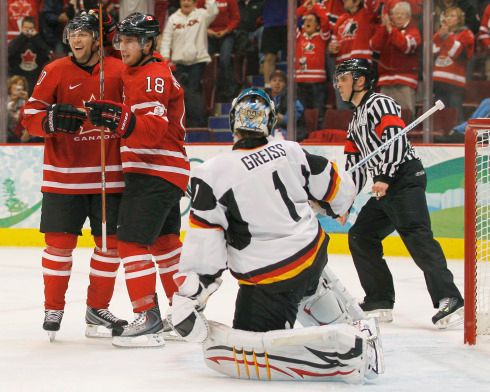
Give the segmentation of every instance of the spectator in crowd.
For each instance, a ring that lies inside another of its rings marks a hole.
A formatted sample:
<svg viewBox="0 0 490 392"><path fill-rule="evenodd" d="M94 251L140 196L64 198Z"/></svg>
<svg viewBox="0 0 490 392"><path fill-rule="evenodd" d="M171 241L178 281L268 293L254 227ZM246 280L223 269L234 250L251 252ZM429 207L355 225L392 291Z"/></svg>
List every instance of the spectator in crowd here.
<svg viewBox="0 0 490 392"><path fill-rule="evenodd" d="M13 39L20 34L21 27L21 23L24 17L29 16L34 18L34 20L37 20L39 16L39 6L40 0L7 0L7 39L9 43ZM3 9L0 11L3 12Z"/></svg>
<svg viewBox="0 0 490 392"><path fill-rule="evenodd" d="M286 53L287 49L287 17L288 7L287 0L264 0L263 11L263 20L264 28L262 38L261 51L264 55L263 69L264 81L266 87L269 87L270 76L276 67L278 52Z"/></svg>
<svg viewBox="0 0 490 392"><path fill-rule="evenodd" d="M288 122L287 103L288 102L286 85L287 83L287 76L282 70L275 70L270 76L270 87L267 91L275 105L277 124L276 122L276 127L272 133L273 136L281 138L287 138L287 126ZM295 112L297 139L298 141L304 139L306 135L303 124L303 117L304 108L300 101L296 99L295 104Z"/></svg>
<svg viewBox="0 0 490 392"><path fill-rule="evenodd" d="M328 46L328 52L336 58L336 64L339 64L348 59L353 58L363 58L368 60L372 60L372 51L369 44L370 39L374 32L376 20L379 8L379 3L375 0L367 0L363 2L362 0L343 0L345 12L339 17L333 30L332 39ZM336 91L336 105L338 109L351 109L350 105L344 102Z"/></svg>
<svg viewBox="0 0 490 392"><path fill-rule="evenodd" d="M403 0L409 3L411 10L411 14L414 22L416 23L418 18L422 16L423 8L423 0ZM390 14L394 6L402 0L381 0L383 4L383 10L382 8L383 13Z"/></svg>
<svg viewBox="0 0 490 392"><path fill-rule="evenodd" d="M297 84L297 95L302 104L309 113L308 118L313 120L306 124L308 132L317 130L322 122L325 102L326 88L325 53L330 34L328 19L324 10L313 0L307 0L297 9L296 16L303 19L303 25L301 29L297 31L296 46L296 53L295 76Z"/></svg>
<svg viewBox="0 0 490 392"><path fill-rule="evenodd" d="M26 16L23 19L19 36L12 40L8 46L8 72L9 76L18 75L24 76L27 80L29 87L28 94L30 95L43 67L50 59L51 51L49 47L38 33L36 29L36 24L33 17Z"/></svg>
<svg viewBox="0 0 490 392"><path fill-rule="evenodd" d="M73 4L69 3L66 6L63 1L55 0L44 0L41 7L39 17L39 30L44 40L54 53L56 57L62 57L66 52L66 48L62 43L63 30L67 22L75 16L75 8Z"/></svg>
<svg viewBox="0 0 490 392"><path fill-rule="evenodd" d="M119 17L121 21L127 16L135 12L146 13L154 14L155 8L155 3L159 0L120 0L119 3L120 8L119 9Z"/></svg>
<svg viewBox="0 0 490 392"><path fill-rule="evenodd" d="M185 93L185 104L187 116L187 126L201 126L205 125L201 93L201 82L205 67L211 60L208 51L207 29L218 13L218 9L215 0L206 0L205 9L196 7L196 0L180 0L180 9L169 17L162 38L160 52L164 59L172 61L176 66L176 77L183 86Z"/></svg>
<svg viewBox="0 0 490 392"><path fill-rule="evenodd" d="M411 7L408 2L402 1L395 4L391 9L389 14L382 14L382 23L377 29L371 40L371 47L373 51L379 53L378 70L378 85L381 93L392 97L404 109L409 109L414 116L415 112L415 98L418 79L419 58L417 50L421 42L421 36L416 24L411 21Z"/></svg>
<svg viewBox="0 0 490 392"><path fill-rule="evenodd" d="M463 143L465 138L464 134L466 130L467 125L467 121L465 121L455 127L450 131L448 135L440 136L436 136L434 139L435 142L444 143ZM477 108L471 115L468 120L478 118L490 118L490 98L485 98L487 99L482 100Z"/></svg>
<svg viewBox="0 0 490 392"><path fill-rule="evenodd" d="M333 29L339 17L345 12L343 2L343 0L322 0L317 2L322 8L325 12L327 16L329 23L330 29ZM307 1L305 0L302 2L304 3Z"/></svg>
<svg viewBox="0 0 490 392"><path fill-rule="evenodd" d="M478 38L479 47L483 52L485 59L485 75L487 80L490 80L490 4L488 4L485 9L483 14L479 31Z"/></svg>
<svg viewBox="0 0 490 392"><path fill-rule="evenodd" d="M465 25L475 34L477 34L480 26L479 18L477 12L475 8L471 3L471 1L465 0L436 0L435 4L434 15L435 16L434 23L434 28L436 32L439 29L442 23L442 19L444 18L444 11L451 7L457 7L461 9L463 13L463 25Z"/></svg>
<svg viewBox="0 0 490 392"><path fill-rule="evenodd" d="M211 56L217 53L219 54L219 73L220 77L216 79L218 99L225 101L230 101L234 98L236 85L233 74L232 59L232 55L234 44L234 30L238 27L240 20L240 15L237 0L221 0L216 3L218 8L218 14L207 30L208 38L208 49ZM198 6L204 3L204 0L198 0Z"/></svg>
<svg viewBox="0 0 490 392"><path fill-rule="evenodd" d="M17 143L23 141L27 141L26 138L21 131L22 129L19 125L19 116L20 112L28 98L28 83L25 77L16 75L9 78L7 85L8 89L7 116L7 143Z"/></svg>
<svg viewBox="0 0 490 392"><path fill-rule="evenodd" d="M235 32L235 44L234 49L238 64L243 64L245 58L247 59L246 66L248 72L254 72L258 74L258 67L259 59L258 55L259 39L261 38L259 32L261 31L260 26L262 23L263 0L238 0L238 4L240 15L240 22Z"/></svg>
<svg viewBox="0 0 490 392"><path fill-rule="evenodd" d="M474 38L473 34L464 24L464 14L461 8L457 7L449 7L443 11L440 28L435 34L433 40L435 60L433 75L434 85L434 92L437 99L441 99L447 107L455 107L458 111L458 117L461 122L462 118L462 106L466 81L466 67L468 60L472 58L474 51Z"/></svg>

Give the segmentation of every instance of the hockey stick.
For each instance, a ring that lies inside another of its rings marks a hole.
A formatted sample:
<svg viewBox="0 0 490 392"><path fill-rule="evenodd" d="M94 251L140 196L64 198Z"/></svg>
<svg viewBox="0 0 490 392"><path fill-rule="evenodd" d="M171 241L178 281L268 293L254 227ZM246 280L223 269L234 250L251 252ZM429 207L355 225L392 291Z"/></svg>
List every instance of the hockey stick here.
<svg viewBox="0 0 490 392"><path fill-rule="evenodd" d="M106 164L105 141L105 127L101 127L100 131L101 139L100 145L101 167L101 197L102 215L101 219L102 231L102 251L107 252L107 245L106 200ZM100 0L99 3L99 62L100 66L99 81L99 90L100 100L104 100L104 57L103 34L103 23L102 4L102 0Z"/></svg>
<svg viewBox="0 0 490 392"><path fill-rule="evenodd" d="M433 107L424 113L407 126L399 133L394 137L390 139L369 154L348 170L349 174L358 169L392 144L401 137L406 134L438 110L442 110L445 106L441 100L438 100Z"/></svg>

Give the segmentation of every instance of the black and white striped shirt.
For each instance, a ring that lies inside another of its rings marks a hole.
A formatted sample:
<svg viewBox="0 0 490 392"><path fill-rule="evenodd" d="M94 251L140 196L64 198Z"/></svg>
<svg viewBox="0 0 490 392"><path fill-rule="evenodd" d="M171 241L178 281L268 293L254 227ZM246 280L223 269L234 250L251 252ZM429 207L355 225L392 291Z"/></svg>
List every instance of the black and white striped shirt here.
<svg viewBox="0 0 490 392"><path fill-rule="evenodd" d="M382 94L368 92L363 98L360 104L355 110L352 119L349 124L345 148L346 160L346 171L352 167L363 158L400 132L405 126L401 117L401 108L392 98ZM398 169L401 164L410 160L418 158L406 135L404 135L382 152L375 156L362 167L352 173L358 192L362 191L367 179L367 170L371 174L374 182L379 181L391 184Z"/></svg>

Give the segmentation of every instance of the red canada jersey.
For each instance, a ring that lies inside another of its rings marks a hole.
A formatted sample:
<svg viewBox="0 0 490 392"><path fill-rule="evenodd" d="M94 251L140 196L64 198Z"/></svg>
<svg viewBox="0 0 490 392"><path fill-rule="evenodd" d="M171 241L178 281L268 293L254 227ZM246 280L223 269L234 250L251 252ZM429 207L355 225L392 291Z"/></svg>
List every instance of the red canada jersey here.
<svg viewBox="0 0 490 392"><path fill-rule="evenodd" d="M481 20L481 23L478 35L478 39L480 43L483 47L485 49L490 49L490 3L485 9L484 13Z"/></svg>
<svg viewBox="0 0 490 392"><path fill-rule="evenodd" d="M135 128L128 138L121 140L121 152L123 171L146 174L162 178L185 191L190 173L190 166L184 145L185 131L185 120L184 91L174 77L167 63L156 60L141 66L127 67L123 75L125 103L136 116Z"/></svg>
<svg viewBox="0 0 490 392"><path fill-rule="evenodd" d="M378 69L379 71L378 86L393 85L404 85L417 89L419 60L417 49L421 42L421 38L419 30L413 23L409 23L406 27L400 29L393 27L392 32L389 34L385 26L380 25L370 42L372 50L379 53Z"/></svg>
<svg viewBox="0 0 490 392"><path fill-rule="evenodd" d="M338 53L335 55L337 64L351 58L364 58L370 60L372 59L372 51L369 44L370 39L374 32L376 16L377 5L376 1L372 0L371 2L365 2L365 6L353 14L347 13L342 14L338 19L333 31L332 42L337 41L340 45Z"/></svg>
<svg viewBox="0 0 490 392"><path fill-rule="evenodd" d="M37 21L39 17L39 0L8 0L7 3L7 40L10 41L15 38L20 34L20 29L23 18L27 16L31 16ZM4 12L3 8L0 12Z"/></svg>
<svg viewBox="0 0 490 392"><path fill-rule="evenodd" d="M458 32L449 33L444 40L438 32L434 35L433 42L433 52L436 57L434 65L433 78L434 81L455 85L460 87L464 87L466 83L466 67L468 60L472 58L474 51L474 35L467 27Z"/></svg>
<svg viewBox="0 0 490 392"><path fill-rule="evenodd" d="M101 158L100 150L101 130L87 120L82 124L81 129L74 134L60 133L46 134L42 127L42 121L46 114L46 107L52 104L70 104L85 111L84 102L99 99L99 80L100 68L98 63L91 73L77 65L70 57L64 57L45 66L39 78L32 95L25 106L23 124L30 134L45 137L42 191L63 194L96 194L101 192ZM121 139L117 135L106 129L104 138L105 142L106 170L106 192L111 193L123 192L124 184L119 148ZM111 57L106 57L104 65L104 99L122 102L123 87L121 78L124 67L121 61Z"/></svg>
<svg viewBox="0 0 490 392"><path fill-rule="evenodd" d="M324 10L316 3L309 11L304 6L300 6L297 10L296 15L300 17L306 14L311 13L317 15L320 21L320 30L309 36L303 29L297 31L295 74L296 82L303 83L321 83L326 81L325 58L326 45L330 37L330 30L327 16Z"/></svg>
<svg viewBox="0 0 490 392"><path fill-rule="evenodd" d="M342 0L323 0L321 3L322 8L325 10L327 15L331 30L332 29L333 29L340 15L344 13L345 11L344 7L343 2Z"/></svg>

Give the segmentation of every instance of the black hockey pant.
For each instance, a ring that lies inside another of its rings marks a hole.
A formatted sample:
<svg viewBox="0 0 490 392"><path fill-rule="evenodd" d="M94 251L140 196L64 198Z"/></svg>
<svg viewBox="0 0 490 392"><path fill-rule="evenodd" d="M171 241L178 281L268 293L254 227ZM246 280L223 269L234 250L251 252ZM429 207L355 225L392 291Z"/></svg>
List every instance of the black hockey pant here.
<svg viewBox="0 0 490 392"><path fill-rule="evenodd" d="M447 267L446 259L440 246L433 236L425 194L426 182L426 176L422 164L417 160L404 163L400 168L394 181L389 187L386 196L378 200L371 198L361 210L354 225L349 232L349 246L361 284L366 294L364 302L377 301L395 301L395 292L391 273L383 256L382 240L396 229L416 264L423 272L428 290L435 308L439 306L439 300L446 297L462 297L454 283L453 276Z"/></svg>

